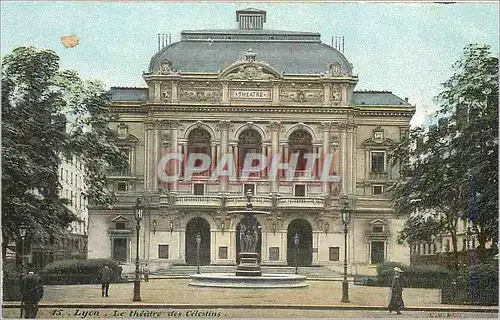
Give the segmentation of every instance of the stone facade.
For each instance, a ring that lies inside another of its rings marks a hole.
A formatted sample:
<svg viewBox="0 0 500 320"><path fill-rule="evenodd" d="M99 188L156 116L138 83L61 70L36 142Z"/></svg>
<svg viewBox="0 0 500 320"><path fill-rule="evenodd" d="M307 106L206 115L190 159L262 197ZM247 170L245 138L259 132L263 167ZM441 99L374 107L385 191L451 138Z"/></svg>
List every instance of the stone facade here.
<svg viewBox="0 0 500 320"><path fill-rule="evenodd" d="M346 59L339 61L324 61L324 73L290 74L277 70L271 61L262 61L250 43L239 59L226 64L217 72L186 72L175 70L175 56L169 56L169 47L162 49L152 60L150 72L143 75L148 88L113 88L112 120L109 125L119 133L117 144L129 154L132 171L110 174L109 183L118 195L118 203L112 208L91 208L89 219L89 258L111 257L131 263L135 260L136 223L133 209L137 197L142 197L146 204L145 216L140 223L140 260L154 267L177 263L193 264L193 257L196 253L195 234L200 233L202 237L200 261L204 264L236 264L239 245L237 238L240 216L230 211L244 209L244 193L249 189L254 192L253 209L270 212L256 217L260 225L259 247L261 263L269 265L294 265L296 248L292 240L295 233L300 234L299 265L327 265L340 271L343 265L344 239L340 208L345 199L353 210L348 228L348 263L351 273L372 274L375 263L381 260L409 263L409 248L397 245L395 239L404 221L396 218L384 191L397 177L397 168L391 167L387 160L387 152L406 132L415 107L388 92L354 92L358 79L346 66ZM325 164L321 161L315 161L310 181L299 181L305 170L298 170L291 182L278 172L278 179L273 179L269 168L249 176L247 181L241 181L242 157L252 150L267 156L278 155L282 162L288 163L293 153L302 153L334 154L329 173L340 178L324 182L318 178ZM204 173L194 174L191 181L182 180L186 175L185 161L179 165L167 164L169 174L179 174L181 180L173 183L163 183L158 179L157 168L162 156L178 152L186 157L195 152L210 154L210 168ZM208 178L223 154L233 154L238 176L235 181L222 177L214 181ZM184 35L190 42L195 37L194 33ZM166 52L170 60L161 55Z"/></svg>

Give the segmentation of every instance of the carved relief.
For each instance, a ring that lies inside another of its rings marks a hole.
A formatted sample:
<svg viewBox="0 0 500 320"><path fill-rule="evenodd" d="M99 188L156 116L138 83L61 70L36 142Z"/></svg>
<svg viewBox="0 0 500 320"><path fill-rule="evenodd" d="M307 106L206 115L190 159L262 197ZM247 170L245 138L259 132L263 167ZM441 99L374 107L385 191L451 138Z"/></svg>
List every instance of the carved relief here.
<svg viewBox="0 0 500 320"><path fill-rule="evenodd" d="M233 124L228 120L222 120L224 121L219 121L219 122L216 127L217 130L228 130L233 129Z"/></svg>
<svg viewBox="0 0 500 320"><path fill-rule="evenodd" d="M271 121L269 125L267 126L268 130L275 131L279 131L281 124L281 122L279 121Z"/></svg>
<svg viewBox="0 0 500 320"><path fill-rule="evenodd" d="M181 90L180 97L181 100L200 101L200 102L205 101L216 101L220 99L220 91L218 90L209 90L194 89L190 90Z"/></svg>
<svg viewBox="0 0 500 320"><path fill-rule="evenodd" d="M265 72L262 66L240 66L236 72L228 74L227 77L229 79L234 79L255 80L266 80L275 78L272 74Z"/></svg>
<svg viewBox="0 0 500 320"><path fill-rule="evenodd" d="M124 123L123 122L119 124L117 130L118 135L118 139L123 139L127 137L128 135L128 126Z"/></svg>
<svg viewBox="0 0 500 320"><path fill-rule="evenodd" d="M172 68L172 64L169 60L165 59L161 62L158 72L160 74L166 75L173 74L178 74L179 72L173 69Z"/></svg>
<svg viewBox="0 0 500 320"><path fill-rule="evenodd" d="M323 90L301 90L303 89L295 90L288 90L282 89L280 92L280 96L282 101L289 101L303 103L308 102L317 103L321 103L323 100Z"/></svg>
<svg viewBox="0 0 500 320"><path fill-rule="evenodd" d="M340 63L336 62L334 62L328 66L328 68L323 76L326 77L334 77L339 76L343 73L341 71L341 67Z"/></svg>
<svg viewBox="0 0 500 320"><path fill-rule="evenodd" d="M338 105L342 100L342 87L339 85L333 85L331 89L331 99L334 104L334 105Z"/></svg>

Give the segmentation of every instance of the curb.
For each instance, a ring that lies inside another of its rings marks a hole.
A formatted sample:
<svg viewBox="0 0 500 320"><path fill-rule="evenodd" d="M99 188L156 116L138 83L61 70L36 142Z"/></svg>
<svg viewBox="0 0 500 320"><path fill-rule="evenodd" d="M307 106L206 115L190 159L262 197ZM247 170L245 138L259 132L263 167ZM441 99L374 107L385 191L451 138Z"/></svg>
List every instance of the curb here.
<svg viewBox="0 0 500 320"><path fill-rule="evenodd" d="M67 309L71 308L104 309L194 309L192 308L201 309L285 309L308 310L357 310L388 311L386 306L339 305L280 305L276 304L268 305L242 305L206 304L156 304L134 303L129 303L102 304L90 303L69 303L39 304L39 308L58 308ZM462 307L456 306L433 306L429 307L421 306L410 306L403 309L405 311L441 312L466 312L489 313L498 313L498 307L494 307L466 306ZM2 304L2 308L20 308L20 303L8 303Z"/></svg>

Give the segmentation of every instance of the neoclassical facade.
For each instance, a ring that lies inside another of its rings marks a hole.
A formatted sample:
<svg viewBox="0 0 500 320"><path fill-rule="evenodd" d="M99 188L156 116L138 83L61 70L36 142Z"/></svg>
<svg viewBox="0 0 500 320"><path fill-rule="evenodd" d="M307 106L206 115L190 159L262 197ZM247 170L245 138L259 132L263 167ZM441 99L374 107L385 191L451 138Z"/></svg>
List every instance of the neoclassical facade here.
<svg viewBox="0 0 500 320"><path fill-rule="evenodd" d="M406 134L415 106L387 91L353 91L359 78L352 72L352 66L340 51L322 42L318 33L285 31L263 29L267 12L255 9L236 11L239 29L182 31L181 41L166 46L152 57L148 72L143 74L147 88L112 88L111 127L118 132L117 144L129 155L131 171L109 174L109 183L118 195L118 203L112 208L92 208L89 212L89 257L109 257L133 264L136 250L134 207L137 197L143 197L146 207L140 230L140 260L154 267L172 264L196 264L196 235L201 234L200 259L202 264L236 265L240 245L238 235L241 216L230 212L245 208L245 192L252 191L254 209L270 213L257 216L260 231L258 249L263 265L294 265L296 248L292 238L299 233L299 265L327 265L340 271L343 264L344 241L340 207L346 199L353 210L348 228L348 265L352 273L371 274L376 264L385 261L409 262L410 248L396 244L397 233L405 221L396 218L385 191L397 178L398 171L388 163L388 150ZM274 177L270 165L257 172L246 172L244 160L248 153L264 154L268 160L275 156L282 164L296 159L295 171L290 178L286 170L279 170ZM234 176L211 178L221 158L231 154L234 163ZM190 154L206 154L211 160L206 170L193 172L187 160ZM176 182L164 182L159 178L158 170L180 177ZM170 161L159 166L163 157L170 154L181 154L183 161ZM319 159L308 159L310 153L321 155ZM322 172L327 172L331 179L320 179ZM331 155L331 162L325 162L326 155Z"/></svg>

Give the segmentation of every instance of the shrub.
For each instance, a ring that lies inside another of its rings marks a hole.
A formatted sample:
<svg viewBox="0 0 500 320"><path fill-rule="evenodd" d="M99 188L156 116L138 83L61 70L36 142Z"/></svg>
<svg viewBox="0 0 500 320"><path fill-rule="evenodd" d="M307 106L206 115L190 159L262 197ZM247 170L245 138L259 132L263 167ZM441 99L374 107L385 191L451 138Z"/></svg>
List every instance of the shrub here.
<svg viewBox="0 0 500 320"><path fill-rule="evenodd" d="M404 287L429 288L440 288L453 277L453 271L438 265L421 265L409 266L396 263L385 263L387 264L382 264L377 267L377 281L379 286L391 286L393 275L394 277L394 268L397 267L401 268L404 272L402 276Z"/></svg>
<svg viewBox="0 0 500 320"><path fill-rule="evenodd" d="M2 283L3 293L3 298L5 301L20 300L21 295L20 292L20 278L21 270L16 266L15 262L8 261L3 263L2 270L3 268L3 279Z"/></svg>
<svg viewBox="0 0 500 320"><path fill-rule="evenodd" d="M106 264L113 270L114 277L115 282L119 277L119 266L116 261L108 259L88 259L82 260L73 259L69 260L61 260L48 264L41 272L44 284L75 284L94 283L98 283L99 281L98 277L100 269Z"/></svg>
<svg viewBox="0 0 500 320"><path fill-rule="evenodd" d="M498 305L498 263L479 263L475 267L469 266L463 268L458 272L457 277L446 286L443 287L442 294L442 302L450 304L468 304L491 305ZM476 292L475 297L474 296L474 287Z"/></svg>

